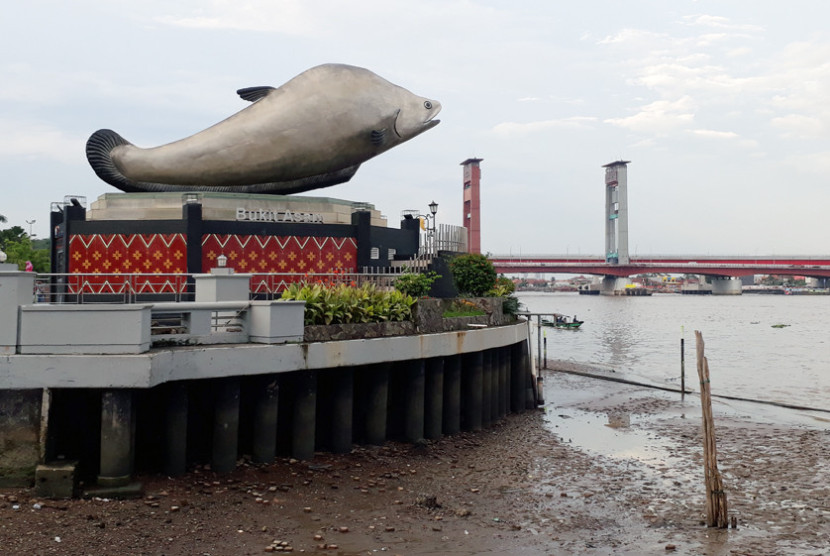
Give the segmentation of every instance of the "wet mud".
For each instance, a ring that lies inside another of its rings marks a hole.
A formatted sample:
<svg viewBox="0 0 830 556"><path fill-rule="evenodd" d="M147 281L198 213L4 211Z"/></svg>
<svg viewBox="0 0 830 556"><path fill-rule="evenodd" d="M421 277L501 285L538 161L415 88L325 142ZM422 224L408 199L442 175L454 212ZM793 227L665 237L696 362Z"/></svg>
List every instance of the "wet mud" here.
<svg viewBox="0 0 830 556"><path fill-rule="evenodd" d="M545 407L509 417L486 429L413 445L392 442L382 447L356 447L350 455L316 454L311 462L282 459L271 465L254 465L242 459L234 472L220 475L200 466L183 477L141 476L145 496L131 500L40 500L28 489L0 490L0 552L7 554L179 554L224 555L297 552L319 555L465 555L654 554L725 555L830 554L830 436L820 416L758 413L749 407L717 403L714 407L720 466L737 529L718 530L705 527L700 402L698 398L545 370Z"/></svg>

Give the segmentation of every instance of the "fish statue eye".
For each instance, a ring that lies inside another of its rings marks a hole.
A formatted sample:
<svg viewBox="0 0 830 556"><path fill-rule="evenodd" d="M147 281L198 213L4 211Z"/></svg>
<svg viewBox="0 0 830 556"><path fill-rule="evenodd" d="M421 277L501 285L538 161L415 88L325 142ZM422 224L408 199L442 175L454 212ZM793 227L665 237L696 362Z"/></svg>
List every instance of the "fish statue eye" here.
<svg viewBox="0 0 830 556"><path fill-rule="evenodd" d="M430 108L431 110L433 106L431 102L427 100L428 101L424 101L424 107L429 110Z"/></svg>

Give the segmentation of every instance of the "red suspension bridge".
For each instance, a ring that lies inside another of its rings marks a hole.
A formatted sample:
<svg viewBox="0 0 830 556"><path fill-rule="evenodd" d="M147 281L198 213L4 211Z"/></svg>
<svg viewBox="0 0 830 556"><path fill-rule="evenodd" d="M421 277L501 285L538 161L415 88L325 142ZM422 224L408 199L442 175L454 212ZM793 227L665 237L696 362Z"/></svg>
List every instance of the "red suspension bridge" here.
<svg viewBox="0 0 830 556"><path fill-rule="evenodd" d="M608 263L600 256L544 255L491 255L491 259L499 273L508 274L535 273L568 274L582 274L606 276L627 277L640 274L694 274L727 277L738 277L752 275L780 275L830 278L830 256L766 256L762 257L708 256L663 256L631 257L627 264Z"/></svg>

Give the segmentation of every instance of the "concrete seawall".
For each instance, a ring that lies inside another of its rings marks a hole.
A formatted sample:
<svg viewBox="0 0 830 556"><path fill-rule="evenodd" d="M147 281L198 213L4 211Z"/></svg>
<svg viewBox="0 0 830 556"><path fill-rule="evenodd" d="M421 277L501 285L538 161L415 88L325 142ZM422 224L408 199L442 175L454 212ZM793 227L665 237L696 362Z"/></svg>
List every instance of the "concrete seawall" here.
<svg viewBox="0 0 830 556"><path fill-rule="evenodd" d="M152 349L139 354L75 355L0 355L0 481L32 480L37 463L55 467L56 462L73 462L74 481L81 476L103 488L129 485L138 470L180 475L192 464L210 464L215 471L231 471L243 455L263 464L280 455L309 460L317 450L348 452L355 443L380 444L389 439L417 441L484 427L511 412L520 412L535 405L527 395L532 388L526 324L517 324L420 335L310 343L206 345ZM50 475L45 471L42 481L48 485Z"/></svg>

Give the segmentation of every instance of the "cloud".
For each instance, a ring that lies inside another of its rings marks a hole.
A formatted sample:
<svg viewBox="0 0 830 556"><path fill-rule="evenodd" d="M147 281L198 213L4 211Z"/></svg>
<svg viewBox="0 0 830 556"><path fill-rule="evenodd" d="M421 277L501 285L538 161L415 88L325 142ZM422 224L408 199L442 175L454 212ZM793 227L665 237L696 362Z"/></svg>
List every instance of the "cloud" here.
<svg viewBox="0 0 830 556"><path fill-rule="evenodd" d="M743 139L738 133L726 131L722 131L707 129L695 129L693 130L688 130L688 132L698 137L723 141L730 141L739 146L745 148L757 148L759 145L757 141L748 139Z"/></svg>
<svg viewBox="0 0 830 556"><path fill-rule="evenodd" d="M527 134L543 132L552 129L588 129L592 127L590 124L597 122L597 118L593 117L572 117L563 119L538 121L521 123L515 122L506 122L498 124L491 130L495 133L504 135Z"/></svg>
<svg viewBox="0 0 830 556"><path fill-rule="evenodd" d="M814 174L824 179L830 172L830 152L826 151L824 152L818 152L793 155L786 157L784 162L795 170L800 173ZM822 179L822 185L826 180Z"/></svg>
<svg viewBox="0 0 830 556"><path fill-rule="evenodd" d="M669 39L669 35L640 29L625 28L613 35L608 35L598 41L599 45L618 45L653 44Z"/></svg>
<svg viewBox="0 0 830 556"><path fill-rule="evenodd" d="M86 137L74 136L69 134L63 130L47 125L28 122L0 120L0 157L22 157L35 159L46 158L55 160L67 164L80 164L84 158L78 154L84 152Z"/></svg>
<svg viewBox="0 0 830 556"><path fill-rule="evenodd" d="M732 23L731 20L725 17L700 14L696 15L683 16L684 23L689 26L696 27L706 27L720 29L724 29L732 31L739 31L745 33L758 33L762 32L766 29L761 26L750 24L740 24Z"/></svg>
<svg viewBox="0 0 830 556"><path fill-rule="evenodd" d="M664 134L674 130L686 128L693 123L695 117L693 109L694 104L691 97L686 96L674 101L660 100L651 103L640 108L638 113L624 118L611 118L603 121L606 123L633 131L643 133Z"/></svg>
<svg viewBox="0 0 830 556"><path fill-rule="evenodd" d="M770 122L772 126L783 131L783 136L789 138L824 138L827 134L827 122L816 117L800 114L788 114L788 115L772 118Z"/></svg>
<svg viewBox="0 0 830 556"><path fill-rule="evenodd" d="M698 129L696 130L689 130L689 132L695 135L708 138L723 139L735 139L740 137L737 133L703 129Z"/></svg>
<svg viewBox="0 0 830 556"><path fill-rule="evenodd" d="M264 32L276 32L294 36L312 36L326 32L326 25L330 20L320 16L326 14L327 10L316 10L312 4L294 0L285 0L278 2L257 1L231 2L224 0L213 0L198 6L187 7L180 14L170 14L154 17L155 21L167 26L208 30L230 30Z"/></svg>

